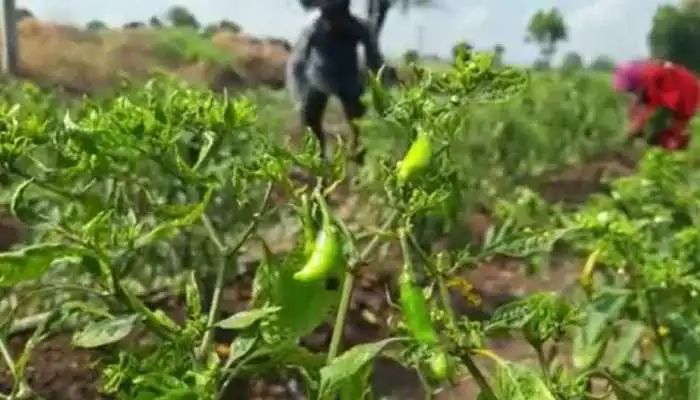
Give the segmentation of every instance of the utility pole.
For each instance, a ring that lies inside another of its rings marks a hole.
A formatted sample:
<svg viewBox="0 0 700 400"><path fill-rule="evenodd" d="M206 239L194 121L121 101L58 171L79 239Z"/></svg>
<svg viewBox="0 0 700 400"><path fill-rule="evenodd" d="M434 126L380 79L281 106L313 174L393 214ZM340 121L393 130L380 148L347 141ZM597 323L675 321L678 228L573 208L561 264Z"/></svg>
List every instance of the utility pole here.
<svg viewBox="0 0 700 400"><path fill-rule="evenodd" d="M16 73L17 61L16 19L15 0L2 0L2 17L0 22L2 25L2 48L3 52L2 57L2 73L13 75Z"/></svg>
<svg viewBox="0 0 700 400"><path fill-rule="evenodd" d="M422 24L417 27L417 49L419 53L419 54L423 54L424 38L424 27Z"/></svg>

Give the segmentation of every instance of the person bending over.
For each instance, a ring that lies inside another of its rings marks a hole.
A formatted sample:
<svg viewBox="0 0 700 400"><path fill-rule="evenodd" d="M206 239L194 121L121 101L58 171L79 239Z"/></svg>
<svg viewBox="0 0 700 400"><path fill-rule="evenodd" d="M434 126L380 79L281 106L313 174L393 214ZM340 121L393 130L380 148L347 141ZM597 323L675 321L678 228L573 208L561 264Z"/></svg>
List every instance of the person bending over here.
<svg viewBox="0 0 700 400"><path fill-rule="evenodd" d="M616 70L614 76L614 86L617 91L628 93L634 96L630 108L627 135L629 139L633 139L645 133L648 144L673 151L686 149L690 140L688 129L690 121L697 112L700 101L700 83L693 73L682 66L667 62L652 60L648 61L635 61L619 66Z"/></svg>

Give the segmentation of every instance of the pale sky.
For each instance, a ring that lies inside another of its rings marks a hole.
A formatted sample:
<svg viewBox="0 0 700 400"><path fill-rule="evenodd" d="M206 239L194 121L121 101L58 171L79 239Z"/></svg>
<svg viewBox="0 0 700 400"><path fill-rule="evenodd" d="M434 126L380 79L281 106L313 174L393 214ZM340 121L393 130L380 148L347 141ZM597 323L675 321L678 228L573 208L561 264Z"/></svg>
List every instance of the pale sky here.
<svg viewBox="0 0 700 400"><path fill-rule="evenodd" d="M448 55L454 42L466 39L478 48L489 49L499 42L506 47L506 60L517 63L530 63L538 52L534 45L524 43L525 28L531 15L539 9L557 6L563 13L569 27L569 41L560 48L562 52L573 48L588 59L604 53L619 60L645 56L647 52L646 37L651 25L651 20L658 6L678 1L646 0L436 0L438 6L430 9L415 9L404 15L396 8L389 16L381 42L382 50L389 56L401 55L406 50L422 47L424 53ZM152 15L161 15L170 6L183 5L192 11L203 24L226 18L238 22L246 32L257 35L282 37L294 41L302 28L314 15L303 12L297 0L34 0L17 0L17 6L28 8L41 19L82 24L92 19L100 19L111 25L119 25L131 21L147 21ZM360 13L364 8L358 4Z"/></svg>

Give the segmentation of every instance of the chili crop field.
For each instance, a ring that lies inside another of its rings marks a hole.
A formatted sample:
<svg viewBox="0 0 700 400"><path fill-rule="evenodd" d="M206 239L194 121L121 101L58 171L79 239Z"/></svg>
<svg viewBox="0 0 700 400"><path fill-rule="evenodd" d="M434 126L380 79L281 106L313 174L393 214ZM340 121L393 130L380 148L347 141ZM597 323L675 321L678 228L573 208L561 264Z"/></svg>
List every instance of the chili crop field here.
<svg viewBox="0 0 700 400"><path fill-rule="evenodd" d="M233 94L211 92L163 77L108 97L67 101L28 84L9 84L0 94L0 369L0 399L424 399L700 399L700 316L698 267L700 263L698 150L674 154L623 143L624 104L610 89L606 75L534 73L493 65L490 54L463 55L444 73L415 68L406 84L386 90L373 77L367 99L372 111L361 123L368 158L361 167L348 160L338 116L332 122L333 156L322 162L312 136L299 133L293 108L283 94L259 89Z"/></svg>

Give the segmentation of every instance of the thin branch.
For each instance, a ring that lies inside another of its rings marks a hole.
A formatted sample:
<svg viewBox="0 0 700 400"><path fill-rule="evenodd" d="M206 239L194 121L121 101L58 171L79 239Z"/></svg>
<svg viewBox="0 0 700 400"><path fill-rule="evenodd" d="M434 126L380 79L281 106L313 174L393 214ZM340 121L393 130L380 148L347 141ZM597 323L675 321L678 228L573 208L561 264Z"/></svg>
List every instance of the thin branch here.
<svg viewBox="0 0 700 400"><path fill-rule="evenodd" d="M9 352L8 348L4 339L0 338L0 354L7 365L10 373L15 380L17 379L17 375L14 361L12 357Z"/></svg>
<svg viewBox="0 0 700 400"><path fill-rule="evenodd" d="M266 190L260 209L253 215L253 219L243 234L235 245L228 251L213 229L213 226L207 217L203 215L203 220L208 230L213 241L220 253L217 269L216 280L207 322L207 326L213 327L218 314L221 296L223 289L227 263L226 262L227 258L236 254L257 228L262 219L263 213L269 204L273 187L272 183L269 183ZM213 328L209 328L206 332L203 339L198 354L202 358L210 346L213 339Z"/></svg>
<svg viewBox="0 0 700 400"><path fill-rule="evenodd" d="M346 319L352 293L354 288L355 272L356 268L364 263L368 257L372 254L379 243L380 239L380 235L375 235L355 260L349 265L345 275L340 302L329 347L328 358L328 364L337 356L342 338ZM389 216L381 230L388 230L395 222L399 216L399 212L395 211Z"/></svg>
<svg viewBox="0 0 700 400"><path fill-rule="evenodd" d="M441 302L448 315L451 324L455 327L457 319L456 313L452 304L448 289L445 283L441 272L420 246L417 239L410 230L408 233L408 238L412 246L416 251L424 262L428 267L429 271L435 278L438 286Z"/></svg>

